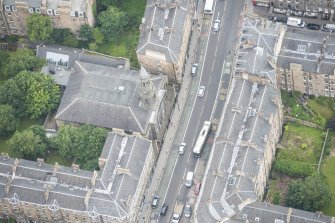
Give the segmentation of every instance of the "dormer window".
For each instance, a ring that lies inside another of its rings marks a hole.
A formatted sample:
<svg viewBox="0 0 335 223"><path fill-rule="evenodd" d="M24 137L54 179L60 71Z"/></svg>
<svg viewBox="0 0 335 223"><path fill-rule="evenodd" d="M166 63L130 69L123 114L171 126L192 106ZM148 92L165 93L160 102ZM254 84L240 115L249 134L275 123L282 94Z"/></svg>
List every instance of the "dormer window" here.
<svg viewBox="0 0 335 223"><path fill-rule="evenodd" d="M47 9L47 15L53 15L53 10L51 9Z"/></svg>
<svg viewBox="0 0 335 223"><path fill-rule="evenodd" d="M11 7L9 5L5 5L5 11L11 11Z"/></svg>

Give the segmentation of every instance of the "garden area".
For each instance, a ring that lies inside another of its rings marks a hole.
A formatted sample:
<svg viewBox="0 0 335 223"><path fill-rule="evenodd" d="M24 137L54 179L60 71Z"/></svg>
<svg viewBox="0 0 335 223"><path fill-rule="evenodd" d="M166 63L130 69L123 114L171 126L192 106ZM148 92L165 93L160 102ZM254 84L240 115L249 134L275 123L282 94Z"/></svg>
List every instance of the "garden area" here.
<svg viewBox="0 0 335 223"><path fill-rule="evenodd" d="M324 170L320 175L317 169L326 134L325 130L310 127L288 122L284 127L284 131L273 166L269 181L269 191L266 199L272 203L287 206L293 207L310 211L320 210L321 209L326 211L330 206L326 197L331 198L330 194L335 192L334 187L332 188L327 178L330 174ZM323 158L327 157L333 147L333 133L329 132L325 145ZM326 199L321 204L313 202L309 199L318 200ZM313 188L318 188L316 193Z"/></svg>
<svg viewBox="0 0 335 223"><path fill-rule="evenodd" d="M307 97L303 96L301 93L297 92L289 93L283 91L281 92L283 107L284 105L284 111L283 109L285 115L305 121L311 122L319 125L325 127L330 120L335 116L335 101L331 98L321 96L319 97L313 97L315 96Z"/></svg>

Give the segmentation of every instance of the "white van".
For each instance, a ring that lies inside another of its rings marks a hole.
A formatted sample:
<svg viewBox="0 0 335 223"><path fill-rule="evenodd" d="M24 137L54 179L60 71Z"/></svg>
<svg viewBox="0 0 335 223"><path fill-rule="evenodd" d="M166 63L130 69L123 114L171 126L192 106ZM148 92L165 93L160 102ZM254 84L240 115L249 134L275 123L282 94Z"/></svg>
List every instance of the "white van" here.
<svg viewBox="0 0 335 223"><path fill-rule="evenodd" d="M335 32L335 24L326 24L322 25L321 31L322 29L322 31L331 32Z"/></svg>
<svg viewBox="0 0 335 223"><path fill-rule="evenodd" d="M288 17L287 24L289 26L297 27L302 28L305 26L305 22L302 20L298 18L290 17Z"/></svg>
<svg viewBox="0 0 335 223"><path fill-rule="evenodd" d="M185 182L185 186L188 188L192 187L193 182L193 178L194 174L193 172L188 172L186 178Z"/></svg>

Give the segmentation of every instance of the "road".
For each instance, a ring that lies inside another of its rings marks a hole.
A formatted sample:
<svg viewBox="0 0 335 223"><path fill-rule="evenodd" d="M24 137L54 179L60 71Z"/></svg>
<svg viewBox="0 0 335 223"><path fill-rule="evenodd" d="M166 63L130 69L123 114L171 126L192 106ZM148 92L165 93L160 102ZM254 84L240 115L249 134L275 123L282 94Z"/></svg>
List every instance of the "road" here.
<svg viewBox="0 0 335 223"><path fill-rule="evenodd" d="M170 221L174 205L176 200L188 202L189 191L194 189L187 189L184 184L184 180L186 176L187 171L191 171L196 172L196 170L199 160L192 156L192 149L198 136L204 122L207 120L219 119L219 117L213 117L213 115L221 115L215 112L216 102L218 102L220 90L223 87L227 89L230 78L229 74L225 74L224 69L224 65L227 58L233 58L234 51L238 38L238 30L240 18L244 5L244 0L216 0L215 9L212 16L205 15L203 24L208 26L207 32L202 34L207 35L207 43L203 49L199 49L198 54L203 50L204 56L203 64L197 74L201 76L199 86L206 86L205 94L203 98L198 98L194 101L185 132L180 132L177 134L184 134L183 140L187 145L185 154L175 157L175 162L172 170L172 174L168 182L167 190L162 198L161 202L169 205L168 211L165 217L159 217L158 222L162 223ZM214 33L212 27L215 19L220 19L221 21L219 32ZM195 181L199 180L195 175ZM219 84L222 82L222 86Z"/></svg>

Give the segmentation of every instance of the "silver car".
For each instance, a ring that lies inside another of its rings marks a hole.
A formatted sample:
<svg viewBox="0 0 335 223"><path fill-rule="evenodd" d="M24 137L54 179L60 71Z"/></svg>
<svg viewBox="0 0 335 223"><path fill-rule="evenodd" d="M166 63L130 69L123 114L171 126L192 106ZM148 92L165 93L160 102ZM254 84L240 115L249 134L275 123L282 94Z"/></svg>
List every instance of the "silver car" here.
<svg viewBox="0 0 335 223"><path fill-rule="evenodd" d="M220 28L220 20L216 19L218 20L215 20L214 24L213 29L214 32L218 32Z"/></svg>
<svg viewBox="0 0 335 223"><path fill-rule="evenodd" d="M198 97L204 97L205 93L205 87L204 86L200 86L198 92Z"/></svg>
<svg viewBox="0 0 335 223"><path fill-rule="evenodd" d="M186 143L181 143L179 147L179 155L180 155L184 154L186 146Z"/></svg>

